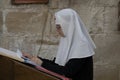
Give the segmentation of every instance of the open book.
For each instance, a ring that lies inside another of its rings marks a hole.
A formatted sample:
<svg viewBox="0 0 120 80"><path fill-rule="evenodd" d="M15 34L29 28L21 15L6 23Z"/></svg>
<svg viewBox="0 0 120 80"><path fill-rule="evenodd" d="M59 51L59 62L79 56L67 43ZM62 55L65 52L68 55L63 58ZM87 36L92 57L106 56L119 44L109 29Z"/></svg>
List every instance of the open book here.
<svg viewBox="0 0 120 80"><path fill-rule="evenodd" d="M38 65L36 63L27 58L23 56L21 51L18 49L17 48L17 52L12 51L2 48L0 48L0 55L8 57L21 62L27 63L33 65Z"/></svg>
<svg viewBox="0 0 120 80"><path fill-rule="evenodd" d="M63 76L54 72L48 70L40 66L33 62L29 59L23 56L21 51L18 49L17 52L12 51L2 48L0 48L0 55L11 58L12 59L25 63L32 65L34 65L36 69L45 73L47 73L47 76L49 74L55 77L60 78L55 80L70 80L70 79ZM46 79L45 78L45 80L46 80Z"/></svg>

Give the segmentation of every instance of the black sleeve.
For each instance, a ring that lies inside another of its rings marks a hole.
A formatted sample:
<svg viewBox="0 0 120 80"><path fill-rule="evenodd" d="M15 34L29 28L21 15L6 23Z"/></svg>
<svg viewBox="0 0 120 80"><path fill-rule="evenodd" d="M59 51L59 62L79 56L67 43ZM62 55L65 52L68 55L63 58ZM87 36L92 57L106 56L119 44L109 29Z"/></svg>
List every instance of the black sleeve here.
<svg viewBox="0 0 120 80"><path fill-rule="evenodd" d="M71 77L70 78L76 74L79 70L80 68L79 63L79 59L72 59L67 62L65 66L61 66L57 64L56 64L51 61L44 59L43 58L43 62L42 67L43 67L51 71L55 72L59 74L64 75L67 77Z"/></svg>
<svg viewBox="0 0 120 80"><path fill-rule="evenodd" d="M51 71L55 72L59 74L64 75L63 71L64 69L64 67L57 64L50 60L44 59L42 59L43 62L41 66Z"/></svg>

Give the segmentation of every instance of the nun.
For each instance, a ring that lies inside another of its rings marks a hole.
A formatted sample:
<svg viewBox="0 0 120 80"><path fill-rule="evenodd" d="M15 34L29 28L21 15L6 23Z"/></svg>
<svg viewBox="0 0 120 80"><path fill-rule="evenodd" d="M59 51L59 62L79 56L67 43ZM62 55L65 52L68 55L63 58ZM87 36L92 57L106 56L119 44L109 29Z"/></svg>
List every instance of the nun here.
<svg viewBox="0 0 120 80"><path fill-rule="evenodd" d="M93 80L93 55L95 54L94 50L96 47L94 43L86 29L84 24L81 19L77 13L77 12L72 9L63 9L55 13L55 22L57 31L61 37L59 45L58 50L56 57L54 61L52 61L45 59L39 57L39 59L35 58L31 59L43 67L49 70L65 76L72 79L73 80Z"/></svg>

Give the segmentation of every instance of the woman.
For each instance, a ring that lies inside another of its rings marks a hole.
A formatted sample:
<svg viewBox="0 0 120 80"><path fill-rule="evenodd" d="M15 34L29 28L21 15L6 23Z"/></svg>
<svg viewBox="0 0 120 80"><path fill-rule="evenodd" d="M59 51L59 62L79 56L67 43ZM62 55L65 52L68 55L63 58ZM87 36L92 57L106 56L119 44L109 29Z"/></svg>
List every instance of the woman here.
<svg viewBox="0 0 120 80"><path fill-rule="evenodd" d="M39 64L43 67L47 69L55 72L70 78L73 80L93 80L93 61L92 57L94 54L94 48L96 48L94 43L90 37L86 29L85 28L83 23L77 13L72 9L65 9L61 10L56 13L55 14L55 18L56 28L61 37L57 54L55 61L55 63L51 61L45 59L39 58L41 59L36 58L32 58L32 60Z"/></svg>

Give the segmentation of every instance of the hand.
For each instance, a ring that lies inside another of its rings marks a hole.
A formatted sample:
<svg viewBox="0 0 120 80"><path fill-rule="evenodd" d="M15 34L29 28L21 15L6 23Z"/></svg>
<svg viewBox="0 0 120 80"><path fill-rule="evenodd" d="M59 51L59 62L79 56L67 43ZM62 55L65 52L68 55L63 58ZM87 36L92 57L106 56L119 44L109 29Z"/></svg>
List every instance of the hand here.
<svg viewBox="0 0 120 80"><path fill-rule="evenodd" d="M37 57L32 57L31 60L32 61L39 65L41 65L43 63L42 60L41 60Z"/></svg>
<svg viewBox="0 0 120 80"><path fill-rule="evenodd" d="M28 53L22 52L23 56L28 58L31 59L32 59L33 56Z"/></svg>

